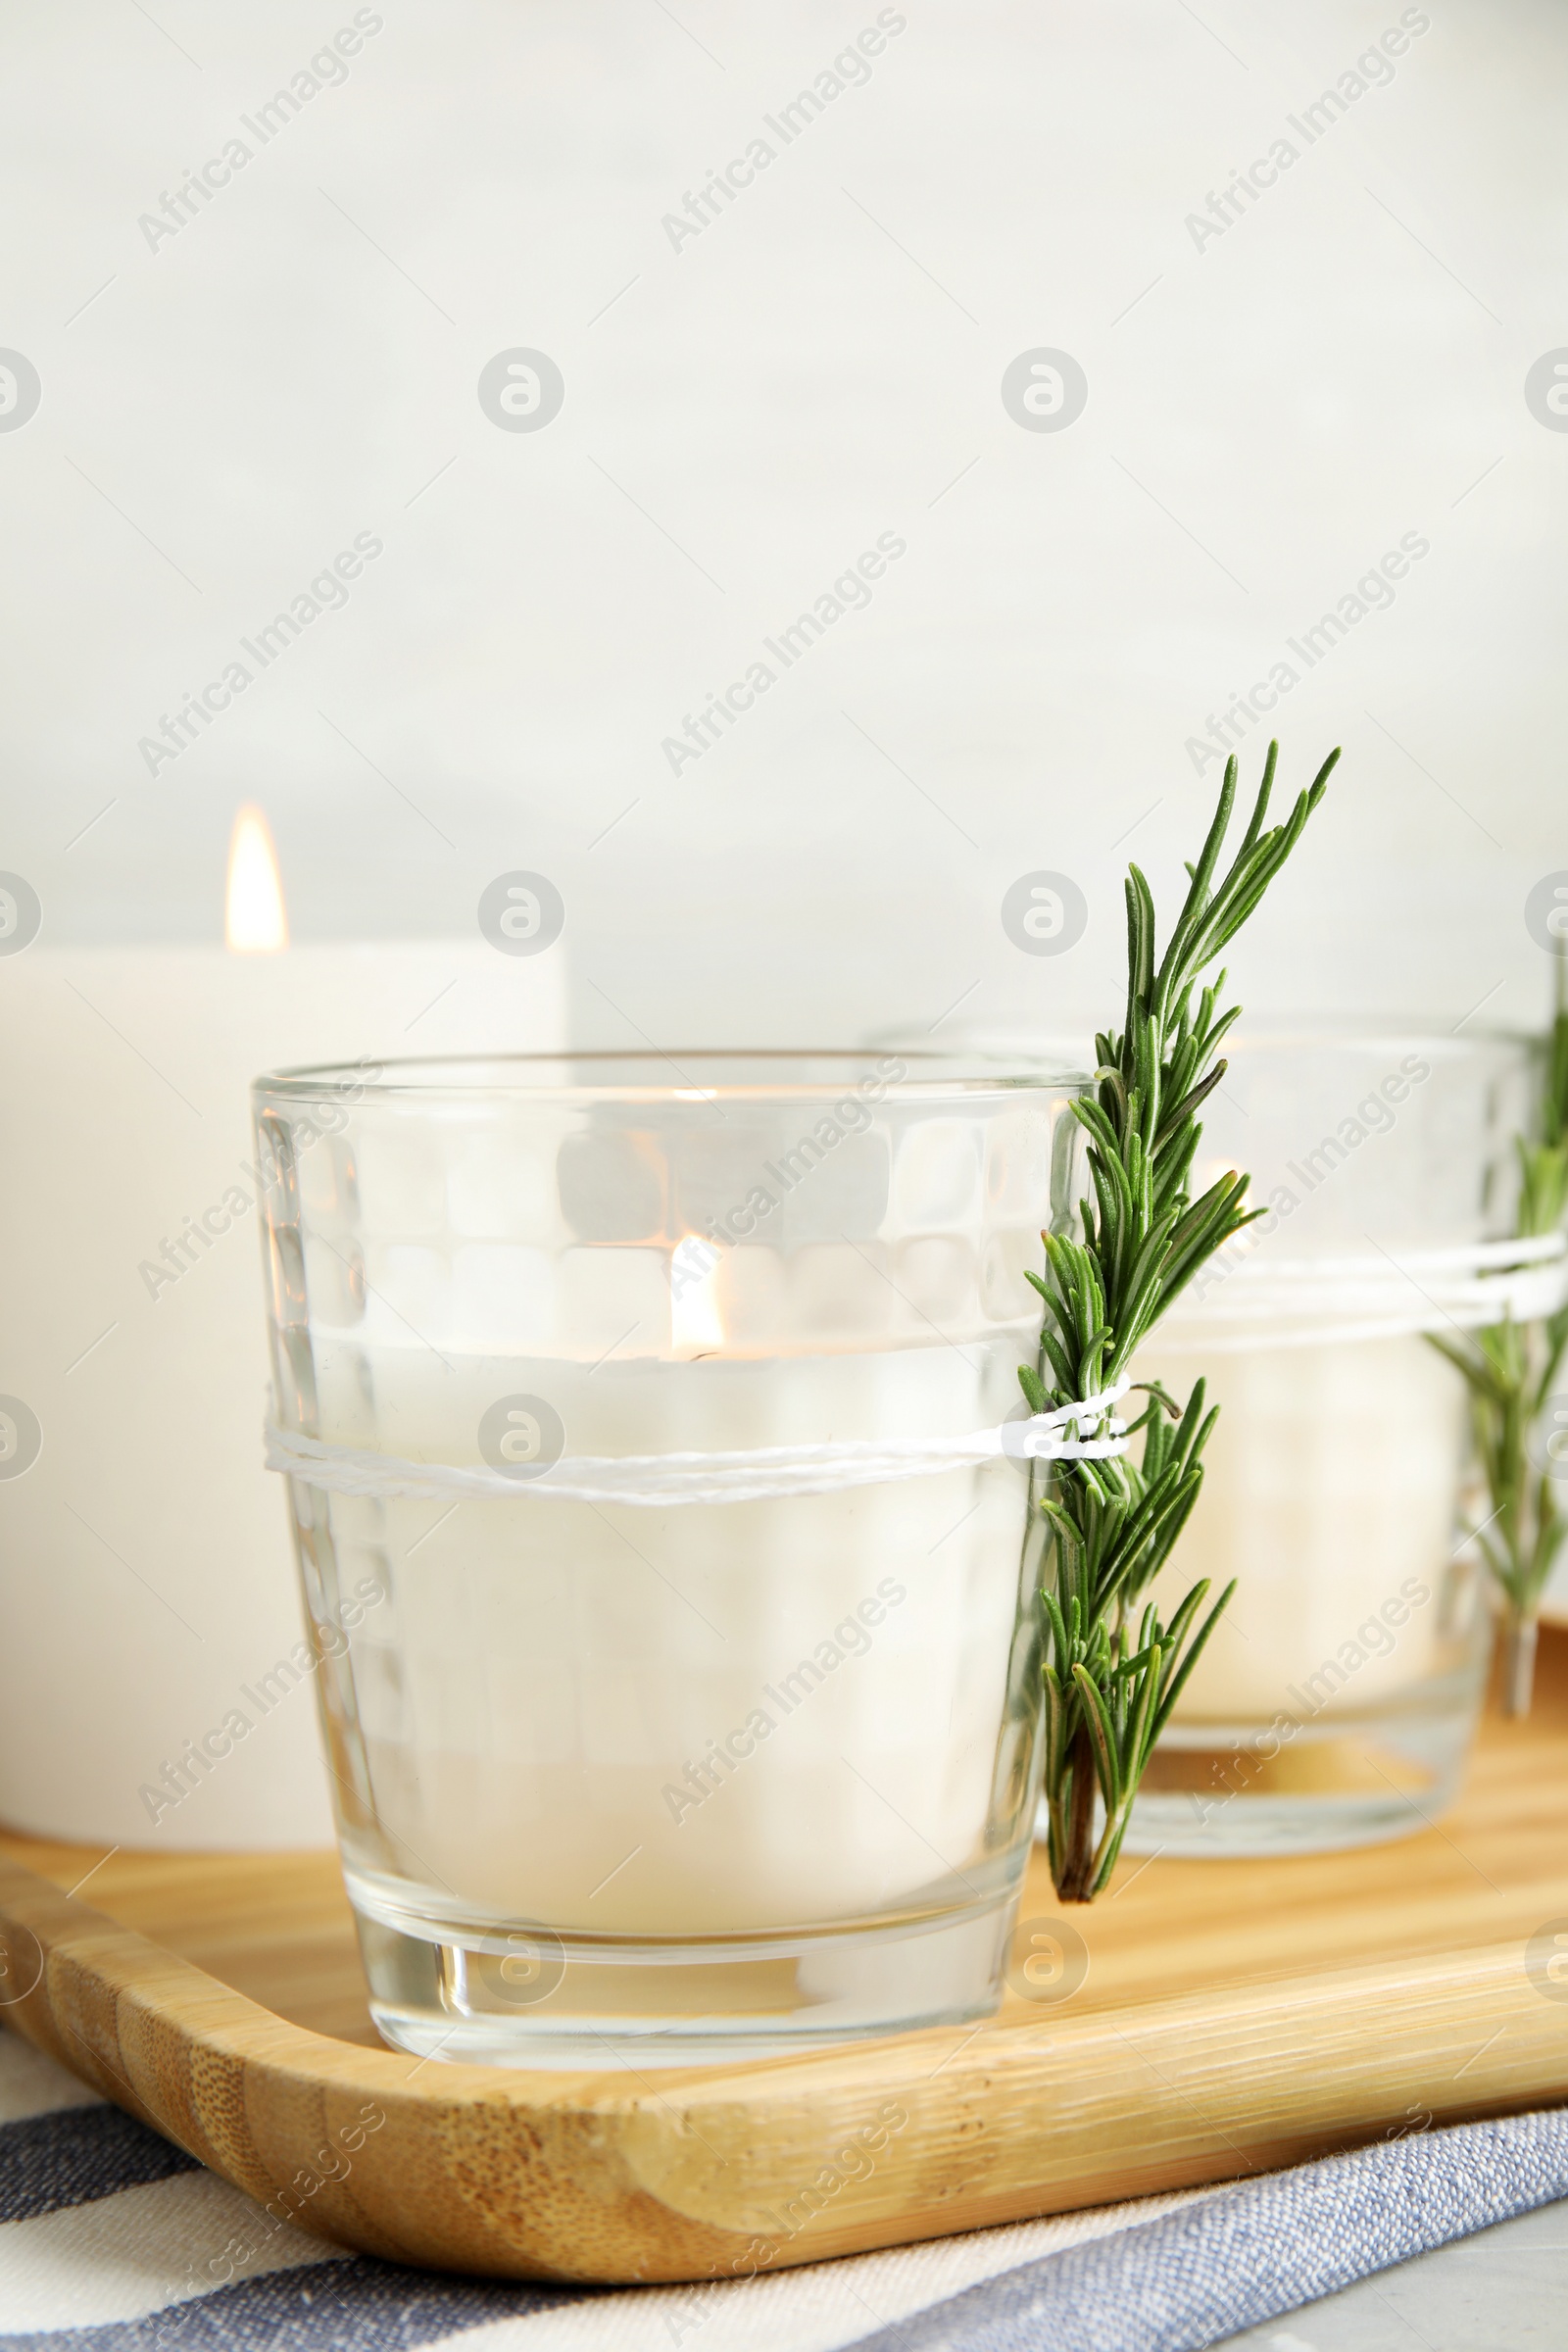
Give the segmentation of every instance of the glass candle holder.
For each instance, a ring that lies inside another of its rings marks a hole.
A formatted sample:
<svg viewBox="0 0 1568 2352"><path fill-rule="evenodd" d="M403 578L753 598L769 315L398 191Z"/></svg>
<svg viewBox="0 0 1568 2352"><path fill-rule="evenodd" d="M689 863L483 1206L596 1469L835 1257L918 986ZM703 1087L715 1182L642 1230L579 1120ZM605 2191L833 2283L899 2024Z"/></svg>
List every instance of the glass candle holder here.
<svg viewBox="0 0 1568 2352"><path fill-rule="evenodd" d="M1423 1335L1501 1318L1514 1197L1513 1144L1530 1099L1530 1055L1523 1041L1366 1034L1242 1039L1207 1104L1195 1191L1231 1165L1251 1170L1250 1201L1267 1212L1203 1272L1148 1342L1135 1370L1184 1397L1199 1372L1222 1413L1206 1453L1202 1493L1170 1565L1151 1591L1165 1616L1199 1576L1238 1585L1152 1759L1126 1843L1128 1852L1270 1854L1356 1845L1421 1831L1453 1800L1482 1699L1492 1628L1483 1566L1458 1527L1486 1516L1466 1487L1466 1411L1461 1381Z"/></svg>
<svg viewBox="0 0 1568 2352"><path fill-rule="evenodd" d="M1079 1188L1071 1077L970 1076L914 1054L437 1061L271 1075L255 1088L276 1405L346 1878L379 2030L396 2046L456 2060L591 2066L635 2044L639 2064L714 2061L978 2016L995 2005L1035 1809L1040 1708L1039 1550L1026 1505L1038 1469L1008 1458L818 1492L716 1500L572 1499L550 1487L586 1460L601 1479L711 1479L715 1456L946 1441L1024 1416L1015 1368L1034 1354L1041 1226L1068 1224Z"/></svg>

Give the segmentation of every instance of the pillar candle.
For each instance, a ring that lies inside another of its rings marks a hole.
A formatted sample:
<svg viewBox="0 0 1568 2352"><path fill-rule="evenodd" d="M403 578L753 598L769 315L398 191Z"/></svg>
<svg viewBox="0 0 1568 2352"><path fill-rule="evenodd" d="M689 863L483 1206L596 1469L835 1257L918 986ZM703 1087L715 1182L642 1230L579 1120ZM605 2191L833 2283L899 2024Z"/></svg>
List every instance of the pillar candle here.
<svg viewBox="0 0 1568 2352"><path fill-rule="evenodd" d="M260 1464L268 1366L258 1281L259 1221L248 1084L265 1067L429 1051L556 1051L564 1040L563 954L502 955L485 938L281 946L281 913L268 914L269 879L237 839L230 929L240 946L51 947L47 929L0 965L0 1418L11 1433L0 1457L0 1822L40 1836L185 1848L310 1845L332 1835L309 1680L276 1669L306 1652L283 1494Z"/></svg>

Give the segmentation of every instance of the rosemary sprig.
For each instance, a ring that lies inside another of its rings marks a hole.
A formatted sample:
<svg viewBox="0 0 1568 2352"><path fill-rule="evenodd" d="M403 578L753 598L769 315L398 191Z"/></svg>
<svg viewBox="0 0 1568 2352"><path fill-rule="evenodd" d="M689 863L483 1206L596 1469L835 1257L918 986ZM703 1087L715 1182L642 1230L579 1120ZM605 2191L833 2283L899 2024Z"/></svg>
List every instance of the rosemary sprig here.
<svg viewBox="0 0 1568 2352"><path fill-rule="evenodd" d="M1244 1205L1248 1177L1231 1171L1193 1201L1188 1186L1201 1128L1195 1114L1228 1066L1215 1057L1241 1007L1219 1008L1224 971L1193 1001L1199 978L1251 914L1322 798L1337 749L1283 823L1263 832L1279 751L1271 742L1253 813L1228 871L1215 879L1236 798L1237 760L1228 760L1217 809L1162 959L1156 963L1155 911L1148 881L1135 863L1127 877L1128 984L1124 1030L1097 1036L1096 1093L1072 1105L1087 1134L1094 1198L1081 1203L1083 1240L1046 1233L1046 1276L1030 1276L1046 1306L1037 1365L1018 1374L1031 1410L1042 1413L1103 1392L1120 1378L1137 1348L1199 1268L1254 1216ZM1043 1594L1048 1621L1046 1791L1053 1878L1062 1901L1088 1901L1103 1887L1115 1863L1148 1757L1233 1588L1199 1622L1209 1581L1197 1583L1167 1625L1151 1602L1133 1628L1137 1600L1169 1556L1199 1496L1203 1449L1216 1420L1200 1379L1183 1408L1154 1383L1132 1429L1144 1432L1141 1463L1126 1456L1061 1462L1040 1507L1051 1529L1051 1584ZM1105 1810L1101 1837L1094 1837L1097 1788Z"/></svg>
<svg viewBox="0 0 1568 2352"><path fill-rule="evenodd" d="M1472 1430L1491 1511L1471 1533L1503 1598L1502 1708L1508 1716L1523 1717L1531 1710L1541 1596L1568 1531L1553 1480L1542 1470L1532 1471L1528 1445L1568 1348L1568 1307L1546 1319L1520 1324L1511 1319L1454 1339L1430 1334L1431 1344L1459 1370L1469 1388ZM1516 1230L1521 1239L1548 1234L1561 1225L1568 1200L1568 962L1558 954L1554 1017L1547 1043L1545 1078L1536 1137L1516 1138L1521 1179Z"/></svg>

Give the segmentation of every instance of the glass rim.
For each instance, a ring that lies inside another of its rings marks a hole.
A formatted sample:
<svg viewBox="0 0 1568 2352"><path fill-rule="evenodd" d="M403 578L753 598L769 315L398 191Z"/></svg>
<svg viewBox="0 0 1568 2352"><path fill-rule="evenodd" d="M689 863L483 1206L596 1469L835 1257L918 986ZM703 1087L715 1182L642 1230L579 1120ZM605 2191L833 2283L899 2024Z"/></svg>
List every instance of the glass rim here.
<svg viewBox="0 0 1568 2352"><path fill-rule="evenodd" d="M1415 1051L1446 1063L1477 1059L1487 1054L1527 1057L1542 1042L1536 1034L1523 1029L1480 1028L1461 1034L1373 1017L1359 1025L1348 1023L1336 1027L1287 1021L1274 1027L1262 1022L1224 1039L1220 1052L1228 1058L1254 1053L1291 1051L1317 1052L1340 1051L1364 1054Z"/></svg>
<svg viewBox="0 0 1568 2352"><path fill-rule="evenodd" d="M867 1048L707 1048L671 1053L649 1049L559 1053L445 1054L336 1061L265 1071L251 1083L254 1102L478 1101L677 1103L690 1105L746 1101L835 1101L873 1085L876 1099L965 1101L1001 1095L1086 1095L1094 1083L1091 1070L999 1060L995 1066L977 1066L973 1054L871 1047ZM599 1068L604 1077L567 1075ZM743 1067L754 1076L722 1075Z"/></svg>
<svg viewBox="0 0 1568 2352"><path fill-rule="evenodd" d="M1222 1053L1288 1048L1322 1050L1337 1048L1367 1051L1396 1047L1417 1049L1453 1059L1485 1051L1531 1052L1541 1041L1539 1034L1528 1029L1482 1025L1463 1031L1435 1029L1418 1019L1406 1020L1380 1014L1350 1016L1332 1024L1316 1019L1286 1015L1276 1020L1260 1019L1225 1038Z"/></svg>
<svg viewBox="0 0 1568 2352"><path fill-rule="evenodd" d="M1223 1038L1219 1052L1225 1059L1250 1051L1420 1049L1454 1057L1484 1050L1533 1053L1547 1042L1543 1032L1521 1027L1483 1024L1462 1033L1433 1028L1422 1019L1381 1013L1337 1016L1292 1013L1244 1016L1240 1024ZM999 1068L1018 1061L1027 1067L1085 1059L1079 1049L1093 1046L1094 1032L1061 1026L1040 1032L1040 1065L1029 1065L1028 1030L1000 1023L993 1028L960 1033L960 1044L950 1051L959 1059L983 1061L993 1056ZM893 1053L907 1052L896 1032L879 1038L871 1051Z"/></svg>

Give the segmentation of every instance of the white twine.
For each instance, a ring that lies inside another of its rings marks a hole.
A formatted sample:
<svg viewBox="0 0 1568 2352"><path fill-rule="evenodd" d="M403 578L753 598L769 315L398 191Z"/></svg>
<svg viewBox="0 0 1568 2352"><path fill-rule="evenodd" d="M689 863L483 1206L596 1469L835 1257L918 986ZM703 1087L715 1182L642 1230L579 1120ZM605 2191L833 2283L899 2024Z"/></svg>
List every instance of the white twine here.
<svg viewBox="0 0 1568 2352"><path fill-rule="evenodd" d="M656 1507L775 1499L811 1495L982 1465L992 1460L1102 1459L1127 1452L1126 1428L1112 1410L1133 1384L1125 1378L1105 1392L1050 1412L954 1438L895 1439L764 1447L713 1453L692 1452L614 1457L564 1457L543 1470L520 1476L488 1467L431 1464L320 1441L266 1423L266 1466L335 1494L377 1498L543 1499ZM1107 1435L1081 1434L1108 1416Z"/></svg>
<svg viewBox="0 0 1568 2352"><path fill-rule="evenodd" d="M1224 1353L1364 1342L1540 1319L1568 1304L1568 1234L1556 1234L1377 1256L1300 1259L1248 1258L1202 1294L1183 1299L1147 1345L1168 1354Z"/></svg>

